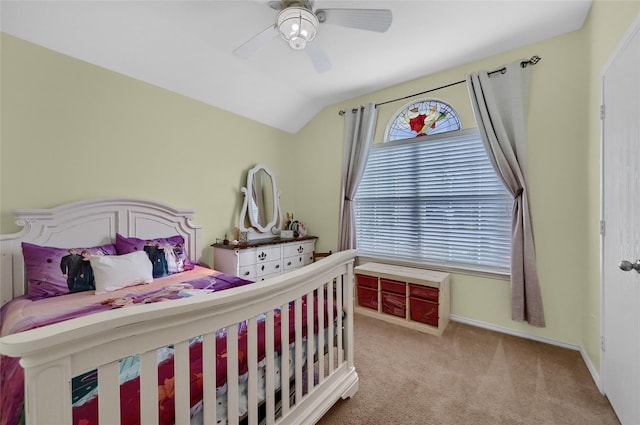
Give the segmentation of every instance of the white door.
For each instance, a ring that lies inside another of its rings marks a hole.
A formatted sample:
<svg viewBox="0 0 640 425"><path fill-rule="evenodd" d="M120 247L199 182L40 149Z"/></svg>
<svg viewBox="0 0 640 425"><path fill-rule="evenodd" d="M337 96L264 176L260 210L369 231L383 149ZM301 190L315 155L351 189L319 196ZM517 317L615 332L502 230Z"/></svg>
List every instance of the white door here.
<svg viewBox="0 0 640 425"><path fill-rule="evenodd" d="M623 425L640 425L640 98L640 17L630 29L604 70L602 81L604 112L602 139L602 182L603 186L602 209L604 224L602 267L603 314L603 358L602 371L604 391Z"/></svg>

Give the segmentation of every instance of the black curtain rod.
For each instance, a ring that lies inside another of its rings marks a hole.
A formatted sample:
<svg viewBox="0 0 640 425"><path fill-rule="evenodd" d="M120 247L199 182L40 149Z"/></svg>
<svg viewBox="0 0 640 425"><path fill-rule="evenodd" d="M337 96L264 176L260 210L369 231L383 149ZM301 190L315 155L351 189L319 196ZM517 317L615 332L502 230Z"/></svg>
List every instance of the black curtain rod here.
<svg viewBox="0 0 640 425"><path fill-rule="evenodd" d="M375 104L375 107L386 104L395 102L400 100L404 100L413 97L431 92L454 86L459 84L466 83L466 79L451 83L435 88L405 96L403 97L390 100ZM521 67L524 68L530 65L534 65L538 63L541 59L538 55L534 55L529 60L520 62ZM506 67L502 67L501 69L495 70L488 73L489 75L497 73L506 73ZM344 115L345 110L340 110L339 113L340 116ZM351 112L355 112L359 109L355 108Z"/></svg>

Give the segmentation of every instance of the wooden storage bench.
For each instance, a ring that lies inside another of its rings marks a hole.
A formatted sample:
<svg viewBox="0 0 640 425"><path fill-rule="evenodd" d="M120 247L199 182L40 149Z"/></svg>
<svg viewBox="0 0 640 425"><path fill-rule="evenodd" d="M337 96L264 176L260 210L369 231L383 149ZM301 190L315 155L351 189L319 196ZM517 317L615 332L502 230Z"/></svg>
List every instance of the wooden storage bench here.
<svg viewBox="0 0 640 425"><path fill-rule="evenodd" d="M449 274L411 267L369 262L354 268L356 280L356 300L355 311L362 314L405 326L427 333L440 336L444 331L449 321L450 299Z"/></svg>

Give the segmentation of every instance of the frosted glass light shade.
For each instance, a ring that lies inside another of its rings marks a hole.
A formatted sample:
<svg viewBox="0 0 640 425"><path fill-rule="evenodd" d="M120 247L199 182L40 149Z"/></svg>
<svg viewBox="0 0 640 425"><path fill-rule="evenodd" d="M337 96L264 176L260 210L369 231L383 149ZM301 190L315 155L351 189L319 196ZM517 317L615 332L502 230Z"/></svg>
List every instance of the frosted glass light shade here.
<svg viewBox="0 0 640 425"><path fill-rule="evenodd" d="M277 26L281 37L288 42L291 48L295 50L300 50L304 49L307 43L315 38L319 23L317 17L308 9L297 7L290 7L281 11L277 17Z"/></svg>

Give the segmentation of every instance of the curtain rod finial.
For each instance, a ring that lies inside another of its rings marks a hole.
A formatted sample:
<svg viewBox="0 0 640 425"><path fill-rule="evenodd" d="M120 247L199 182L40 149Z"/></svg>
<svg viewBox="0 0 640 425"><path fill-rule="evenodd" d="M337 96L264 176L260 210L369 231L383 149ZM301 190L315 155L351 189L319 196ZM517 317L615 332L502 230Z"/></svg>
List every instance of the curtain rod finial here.
<svg viewBox="0 0 640 425"><path fill-rule="evenodd" d="M533 55L528 61L525 61L521 62L521 66L522 68L526 68L529 64L534 65L538 63L541 59L542 58L537 55Z"/></svg>

